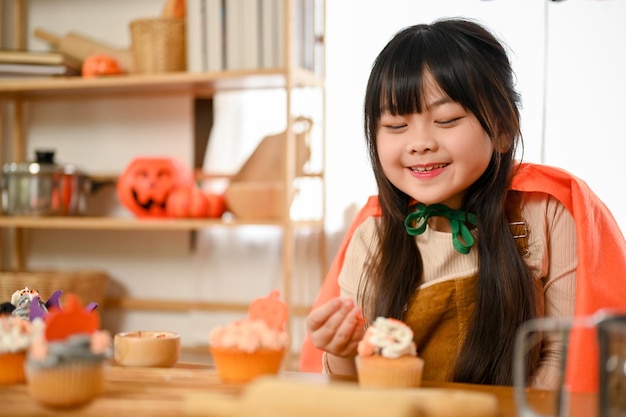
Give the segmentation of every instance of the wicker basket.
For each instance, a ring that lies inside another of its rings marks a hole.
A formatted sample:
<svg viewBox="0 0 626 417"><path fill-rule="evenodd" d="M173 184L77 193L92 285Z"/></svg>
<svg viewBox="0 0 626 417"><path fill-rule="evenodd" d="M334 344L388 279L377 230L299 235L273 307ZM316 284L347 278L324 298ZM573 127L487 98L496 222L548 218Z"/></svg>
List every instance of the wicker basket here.
<svg viewBox="0 0 626 417"><path fill-rule="evenodd" d="M132 46L135 64L135 71L141 73L156 73L186 71L185 19L171 18L152 18L150 19L138 19L131 22L130 27Z"/></svg>
<svg viewBox="0 0 626 417"><path fill-rule="evenodd" d="M55 290L62 290L64 294L71 293L78 295L82 303L96 302L101 307L105 300L106 292L106 288L109 277L104 271L98 271L83 270L81 271L0 271L0 302L10 301L12 294L17 290L23 289L25 287L38 291L44 301L48 299Z"/></svg>

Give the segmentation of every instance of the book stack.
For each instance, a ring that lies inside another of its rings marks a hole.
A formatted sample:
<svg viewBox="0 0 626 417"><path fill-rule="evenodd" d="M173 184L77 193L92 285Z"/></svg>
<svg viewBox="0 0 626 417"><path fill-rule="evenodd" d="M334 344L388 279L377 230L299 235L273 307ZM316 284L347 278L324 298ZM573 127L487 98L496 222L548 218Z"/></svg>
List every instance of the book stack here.
<svg viewBox="0 0 626 417"><path fill-rule="evenodd" d="M292 64L321 74L323 51L322 42L324 5L322 0L187 0L187 69L191 72L268 69L285 67L286 7L288 1L293 1L294 20L293 18Z"/></svg>
<svg viewBox="0 0 626 417"><path fill-rule="evenodd" d="M0 78L7 78L37 77L60 76L76 76L81 74L81 62L71 57L59 52L43 52L11 50L0 49Z"/></svg>

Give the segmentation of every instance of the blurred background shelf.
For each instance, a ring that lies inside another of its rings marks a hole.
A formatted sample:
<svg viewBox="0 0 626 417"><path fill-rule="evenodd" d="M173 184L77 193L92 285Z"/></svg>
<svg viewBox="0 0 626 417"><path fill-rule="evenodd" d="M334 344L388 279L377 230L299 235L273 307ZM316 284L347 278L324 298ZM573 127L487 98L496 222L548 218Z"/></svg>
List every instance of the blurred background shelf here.
<svg viewBox="0 0 626 417"><path fill-rule="evenodd" d="M66 98L73 96L77 97L120 94L124 95L182 93L192 94L198 97L214 95L216 92L255 89L311 87L323 87L323 80L310 71L298 68L288 69L258 69L254 70L190 73L185 72L150 74L134 74L93 78L72 77L0 79L0 97L9 98L36 99L59 96Z"/></svg>
<svg viewBox="0 0 626 417"><path fill-rule="evenodd" d="M280 226L285 225L281 219L255 219L247 220L225 219L151 219L119 218L102 216L82 217L45 217L23 216L0 216L0 227L14 227L30 229L73 229L106 230L197 230L212 227L232 227L257 225L262 226ZM297 227L323 227L323 220L294 220L290 222Z"/></svg>

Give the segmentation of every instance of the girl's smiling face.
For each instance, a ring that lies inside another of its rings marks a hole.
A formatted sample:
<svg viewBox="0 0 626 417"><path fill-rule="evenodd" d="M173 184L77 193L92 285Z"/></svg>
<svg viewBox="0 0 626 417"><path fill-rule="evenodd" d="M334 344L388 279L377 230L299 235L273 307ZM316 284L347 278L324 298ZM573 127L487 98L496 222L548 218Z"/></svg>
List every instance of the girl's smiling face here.
<svg viewBox="0 0 626 417"><path fill-rule="evenodd" d="M415 113L404 115L394 115L389 112L382 113L377 130L377 150L381 166L385 175L394 186L414 199L425 204L444 204L453 209L460 209L466 191L487 169L494 151L494 144L476 117L457 102L452 101L436 84L429 75L428 82L423 99L424 109L421 113Z"/></svg>

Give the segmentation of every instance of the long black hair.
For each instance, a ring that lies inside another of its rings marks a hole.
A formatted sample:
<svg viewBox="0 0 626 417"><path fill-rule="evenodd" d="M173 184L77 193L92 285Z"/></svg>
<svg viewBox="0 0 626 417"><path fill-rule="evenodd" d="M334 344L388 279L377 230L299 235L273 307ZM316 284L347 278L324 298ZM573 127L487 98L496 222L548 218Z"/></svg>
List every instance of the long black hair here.
<svg viewBox="0 0 626 417"><path fill-rule="evenodd" d="M376 58L367 85L364 108L364 124L370 158L377 183L382 214L378 230L379 246L367 272L372 298L368 318L382 316L404 319L404 308L410 301L422 280L422 261L414 239L407 234L403 225L411 198L393 185L384 175L377 152L377 134L381 113L386 110L397 116L422 112L427 73L431 75L441 90L475 116L494 143L494 151L486 171L467 191L462 208L477 215L476 248L478 252L479 272L474 315L455 366L454 381L506 385L512 385L513 343L518 326L523 322L536 316L535 286L529 270L511 234L505 208L513 171L516 165L515 150L521 143L520 116L519 112L520 98L514 87L514 76L507 53L502 43L480 24L464 19L447 19L405 28L397 33ZM528 374L534 365L528 364Z"/></svg>

